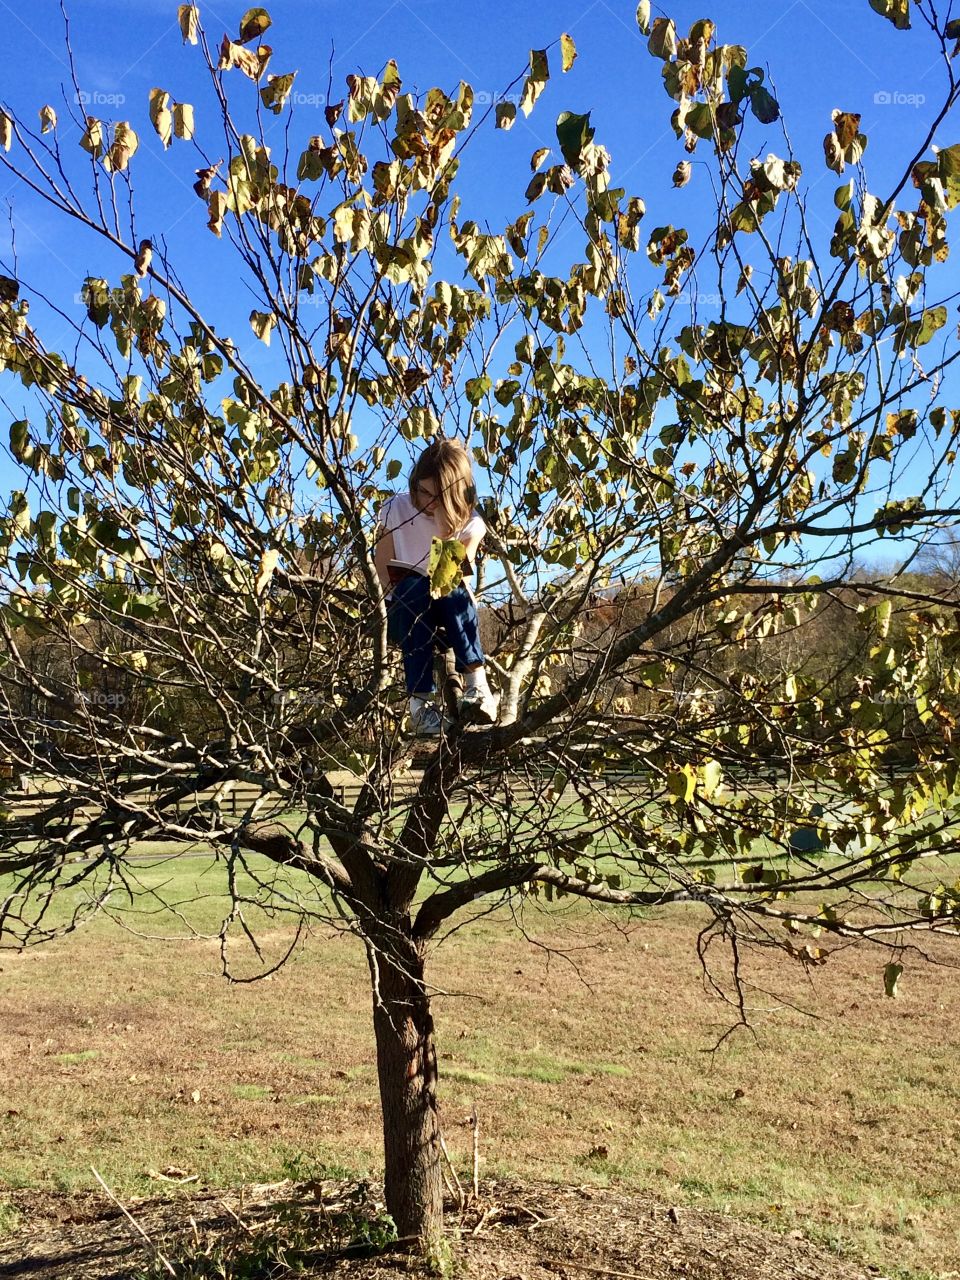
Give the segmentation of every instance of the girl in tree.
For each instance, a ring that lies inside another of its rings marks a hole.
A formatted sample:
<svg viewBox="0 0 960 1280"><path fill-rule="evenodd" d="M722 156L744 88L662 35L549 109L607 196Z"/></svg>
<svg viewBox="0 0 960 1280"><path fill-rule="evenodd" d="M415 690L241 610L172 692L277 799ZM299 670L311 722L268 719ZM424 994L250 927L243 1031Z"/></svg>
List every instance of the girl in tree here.
<svg viewBox="0 0 960 1280"><path fill-rule="evenodd" d="M434 701L434 652L438 628L443 627L465 684L460 714L489 723L496 721L498 700L488 687L475 600L466 582L461 582L449 595L431 598L428 563L433 539L458 539L465 548L464 574L468 574L487 528L473 509L475 494L469 453L460 442L440 438L427 445L410 472L408 494L396 494L379 510L375 564L384 590L389 593L389 638L401 647L413 734L417 736L438 736L444 721Z"/></svg>

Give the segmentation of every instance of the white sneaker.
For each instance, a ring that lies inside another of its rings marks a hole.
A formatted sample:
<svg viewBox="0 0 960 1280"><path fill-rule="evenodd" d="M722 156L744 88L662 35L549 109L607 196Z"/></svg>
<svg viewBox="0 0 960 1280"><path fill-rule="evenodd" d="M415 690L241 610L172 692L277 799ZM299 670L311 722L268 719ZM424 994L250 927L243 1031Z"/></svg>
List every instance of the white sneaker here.
<svg viewBox="0 0 960 1280"><path fill-rule="evenodd" d="M465 690L460 701L460 714L463 719L481 723L492 724L496 723L499 712L499 697L488 688L475 686Z"/></svg>
<svg viewBox="0 0 960 1280"><path fill-rule="evenodd" d="M434 703L425 703L417 711L410 713L410 734L415 737L440 737L446 723Z"/></svg>

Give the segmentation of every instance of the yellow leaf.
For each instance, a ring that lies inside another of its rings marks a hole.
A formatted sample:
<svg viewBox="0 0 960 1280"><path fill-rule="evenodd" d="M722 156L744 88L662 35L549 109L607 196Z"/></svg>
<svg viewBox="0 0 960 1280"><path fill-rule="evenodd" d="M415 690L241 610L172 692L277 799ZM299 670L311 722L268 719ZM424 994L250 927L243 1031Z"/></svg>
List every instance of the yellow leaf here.
<svg viewBox="0 0 960 1280"><path fill-rule="evenodd" d="M566 73L570 70L577 56L577 52L574 40L569 34L565 33L560 36L562 63L562 72Z"/></svg>
<svg viewBox="0 0 960 1280"><path fill-rule="evenodd" d="M209 217L208 226L219 238L222 234L223 219L227 211L228 197L226 192L216 191L211 194L209 201Z"/></svg>
<svg viewBox="0 0 960 1280"><path fill-rule="evenodd" d="M53 106L46 105L41 108L39 113L41 124L41 133L45 133L49 131L55 130L57 122L57 116Z"/></svg>
<svg viewBox="0 0 960 1280"><path fill-rule="evenodd" d="M152 123L165 149L169 146L172 137L173 123L173 117L169 108L170 100L169 93L159 88L155 88L150 91L149 98L149 115Z"/></svg>
<svg viewBox="0 0 960 1280"><path fill-rule="evenodd" d="M435 598L448 595L463 583L463 563L466 553L464 545L457 539L441 539L435 537L432 541L428 567L431 596Z"/></svg>
<svg viewBox="0 0 960 1280"><path fill-rule="evenodd" d="M196 5L190 4L180 4L178 11L178 19L184 43L198 44L198 35L199 11Z"/></svg>
<svg viewBox="0 0 960 1280"><path fill-rule="evenodd" d="M12 122L10 118L6 113L0 112L0 145L4 150L9 152L12 142L13 133Z"/></svg>
<svg viewBox="0 0 960 1280"><path fill-rule="evenodd" d="M258 80L264 72L272 54L271 46L261 45L255 52L232 41L225 34L220 49L220 58L217 69L222 70L238 68L253 81Z"/></svg>
<svg viewBox="0 0 960 1280"><path fill-rule="evenodd" d="M182 103L175 103L173 109L173 130L176 137L185 140L191 140L194 135L194 110L192 104Z"/></svg>
<svg viewBox="0 0 960 1280"><path fill-rule="evenodd" d="M271 580L279 558L279 553L277 549L271 548L264 552L259 567L254 589L257 596L261 595Z"/></svg>
<svg viewBox="0 0 960 1280"><path fill-rule="evenodd" d="M262 313L255 310L250 313L250 323L256 336L269 346L270 342L271 331L276 324L277 318L275 313Z"/></svg>
<svg viewBox="0 0 960 1280"><path fill-rule="evenodd" d="M668 791L679 801L690 802L694 797L696 786L696 773L690 765L685 765L680 769L668 774L666 779Z"/></svg>
<svg viewBox="0 0 960 1280"><path fill-rule="evenodd" d="M138 148L139 142L137 135L128 122L123 121L116 124L114 128L114 139L107 154L104 158L104 167L108 173L125 171L129 161Z"/></svg>
<svg viewBox="0 0 960 1280"><path fill-rule="evenodd" d="M700 787L702 796L706 799L711 798L716 792L721 782L722 770L718 761L712 759L705 762L701 770L701 782Z"/></svg>
<svg viewBox="0 0 960 1280"><path fill-rule="evenodd" d="M86 121L86 129L80 140L81 147L90 153L95 159L102 154L104 143L103 122L92 116L87 116ZM5 117L0 114L0 129L2 129L2 122ZM2 142L2 135L0 135L0 142Z"/></svg>

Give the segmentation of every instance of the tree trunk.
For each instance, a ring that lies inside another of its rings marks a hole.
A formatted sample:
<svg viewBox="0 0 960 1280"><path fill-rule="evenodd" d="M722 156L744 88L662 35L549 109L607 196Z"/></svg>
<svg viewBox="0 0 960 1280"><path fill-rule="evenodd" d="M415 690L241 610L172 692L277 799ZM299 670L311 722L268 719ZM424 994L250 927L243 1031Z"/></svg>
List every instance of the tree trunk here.
<svg viewBox="0 0 960 1280"><path fill-rule="evenodd" d="M402 960L397 958L397 940L390 942L388 951L373 947L370 952L378 1074L383 1117L386 1205L401 1238L416 1238L424 1249L438 1242L442 1230L443 1196L440 1137L436 1098L437 1068L430 1000L423 983L423 958L412 942L405 946Z"/></svg>

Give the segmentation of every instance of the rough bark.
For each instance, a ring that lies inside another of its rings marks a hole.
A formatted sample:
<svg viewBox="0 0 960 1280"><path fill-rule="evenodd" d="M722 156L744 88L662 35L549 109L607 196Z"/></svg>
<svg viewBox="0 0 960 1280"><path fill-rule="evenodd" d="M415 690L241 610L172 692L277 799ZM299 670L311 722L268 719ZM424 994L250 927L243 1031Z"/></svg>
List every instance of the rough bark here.
<svg viewBox="0 0 960 1280"><path fill-rule="evenodd" d="M373 983L374 1023L384 1136L386 1205L401 1238L417 1238L422 1248L428 1248L439 1239L442 1229L443 1195L440 1136L436 1094L437 1066L430 1001L423 982L423 957L412 941L400 947L395 937L386 947L371 946L369 955Z"/></svg>

